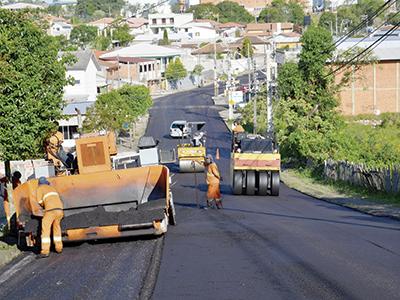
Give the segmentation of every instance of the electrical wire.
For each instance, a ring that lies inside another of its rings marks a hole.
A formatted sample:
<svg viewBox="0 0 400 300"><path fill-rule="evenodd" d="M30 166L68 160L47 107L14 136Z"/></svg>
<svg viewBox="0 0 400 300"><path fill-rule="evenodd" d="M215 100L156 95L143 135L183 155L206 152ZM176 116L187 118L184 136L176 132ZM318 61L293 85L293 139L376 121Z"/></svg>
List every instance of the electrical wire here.
<svg viewBox="0 0 400 300"><path fill-rule="evenodd" d="M327 75L324 77L327 77L333 74L334 74L344 68L346 68L353 62L358 58L362 57L361 56L365 57L367 55L374 49L382 42L393 32L399 28L400 24L400 22L397 22L392 28L373 43L358 54L342 65L331 72Z"/></svg>
<svg viewBox="0 0 400 300"><path fill-rule="evenodd" d="M366 19L360 23L348 33L336 41L333 45L336 47L340 45L342 43L348 38L367 24L371 21L377 16L382 13L386 10L391 6L396 3L396 0L389 0L382 5L370 16ZM387 7L385 6L390 5Z"/></svg>

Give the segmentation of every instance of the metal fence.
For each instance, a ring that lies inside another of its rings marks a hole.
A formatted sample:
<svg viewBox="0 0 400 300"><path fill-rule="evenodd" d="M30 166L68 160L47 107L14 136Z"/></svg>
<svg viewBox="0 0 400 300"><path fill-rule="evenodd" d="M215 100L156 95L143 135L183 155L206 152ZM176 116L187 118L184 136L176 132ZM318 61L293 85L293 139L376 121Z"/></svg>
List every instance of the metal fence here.
<svg viewBox="0 0 400 300"><path fill-rule="evenodd" d="M400 192L400 166L396 166L381 168L371 168L361 164L356 164L345 161L326 160L324 166L324 176L335 181L342 181L351 184L351 185L364 187L370 190L386 192L386 193L399 194Z"/></svg>

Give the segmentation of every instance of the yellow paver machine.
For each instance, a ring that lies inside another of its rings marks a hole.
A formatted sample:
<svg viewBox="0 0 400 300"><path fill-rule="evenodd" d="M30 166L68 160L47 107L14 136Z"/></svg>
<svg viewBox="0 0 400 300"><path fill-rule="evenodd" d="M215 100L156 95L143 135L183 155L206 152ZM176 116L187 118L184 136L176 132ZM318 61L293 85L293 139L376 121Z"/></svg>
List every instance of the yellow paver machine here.
<svg viewBox="0 0 400 300"><path fill-rule="evenodd" d="M60 176L51 177L47 179L60 195L64 205L64 217L61 224L63 242L74 241L94 240L139 235L160 235L166 232L168 224L176 225L175 212L172 194L169 187L170 179L168 167L160 165L123 169L112 169L111 156L116 154L115 140L111 134L86 136L76 140L76 154L77 168L71 172L59 172ZM38 179L31 179L14 190L13 197L16 209L17 222L19 229L19 240L26 240L27 246L33 246L40 235L39 227L40 219L43 213L36 200L36 192L38 185ZM60 157L58 149L53 147L51 157L56 166ZM74 175L65 175L73 172Z"/></svg>
<svg viewBox="0 0 400 300"><path fill-rule="evenodd" d="M258 135L254 135L243 132L239 133L234 133L232 137L231 166L231 178L233 193L237 195L245 194L250 195L267 195L278 196L280 183L280 156L276 144L272 138L268 138Z"/></svg>

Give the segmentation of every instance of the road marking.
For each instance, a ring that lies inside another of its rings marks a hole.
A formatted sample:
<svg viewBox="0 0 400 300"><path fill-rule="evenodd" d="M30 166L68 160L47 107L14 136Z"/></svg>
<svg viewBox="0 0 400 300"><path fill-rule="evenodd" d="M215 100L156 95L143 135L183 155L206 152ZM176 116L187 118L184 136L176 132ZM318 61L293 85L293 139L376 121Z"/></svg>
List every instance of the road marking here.
<svg viewBox="0 0 400 300"><path fill-rule="evenodd" d="M12 277L16 272L20 271L23 267L29 263L34 259L34 255L28 255L20 261L14 265L9 269L2 274L0 276L0 284L1 284Z"/></svg>

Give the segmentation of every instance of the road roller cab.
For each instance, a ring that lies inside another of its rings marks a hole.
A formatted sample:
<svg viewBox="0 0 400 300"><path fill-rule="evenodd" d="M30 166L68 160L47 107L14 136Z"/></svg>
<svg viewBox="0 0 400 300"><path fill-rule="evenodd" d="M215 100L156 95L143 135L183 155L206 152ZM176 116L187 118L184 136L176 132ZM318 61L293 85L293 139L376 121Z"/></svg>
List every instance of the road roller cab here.
<svg viewBox="0 0 400 300"><path fill-rule="evenodd" d="M277 145L272 137L265 137L258 135L254 135L246 133L234 133L232 137L231 166L231 178L233 193L237 195L245 194L250 195L266 195L279 196L279 188L280 156Z"/></svg>
<svg viewBox="0 0 400 300"><path fill-rule="evenodd" d="M186 143L180 143L177 147L178 160L179 168L180 172L204 172L204 159L206 155L206 144L205 132L201 131L205 125L205 122L188 122L189 133L188 137L190 142Z"/></svg>

